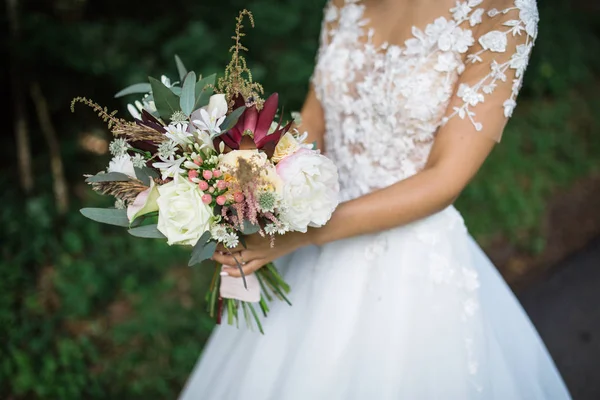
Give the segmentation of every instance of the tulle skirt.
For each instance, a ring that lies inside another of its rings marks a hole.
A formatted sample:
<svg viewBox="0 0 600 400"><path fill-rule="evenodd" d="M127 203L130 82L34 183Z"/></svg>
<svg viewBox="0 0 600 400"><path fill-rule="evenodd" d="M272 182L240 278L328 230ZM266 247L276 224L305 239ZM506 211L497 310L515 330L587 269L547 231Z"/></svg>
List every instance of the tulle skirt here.
<svg viewBox="0 0 600 400"><path fill-rule="evenodd" d="M467 232L460 214L452 207L412 224L376 234L357 237L331 243L321 247L304 248L276 263L292 286L291 307L284 303L275 304L264 323L265 335L225 325L216 328L180 397L184 400L309 400L388 399L427 400L492 399L496 400L569 399L569 394L551 358L531 322L492 264Z"/></svg>

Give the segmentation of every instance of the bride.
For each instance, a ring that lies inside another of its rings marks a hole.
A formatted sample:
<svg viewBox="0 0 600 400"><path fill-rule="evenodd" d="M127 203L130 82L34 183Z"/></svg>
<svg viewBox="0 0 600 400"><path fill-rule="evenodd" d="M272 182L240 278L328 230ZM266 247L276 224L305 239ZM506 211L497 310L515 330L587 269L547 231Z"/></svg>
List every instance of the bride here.
<svg viewBox="0 0 600 400"><path fill-rule="evenodd" d="M453 203L492 150L512 112L537 32L538 13L535 0L333 0L326 6L317 63L302 114L302 126L338 166L342 202L326 226L301 234L291 233L277 239L275 248L257 235L247 238L247 249L237 248L234 256L244 261L247 274L274 260L292 286L292 307L276 303L264 325L266 336L225 325L216 328L180 399L219 400L366 399L447 400L470 399L570 399L569 393L534 327L489 260L470 236ZM225 265L236 265L232 255L216 252L213 259ZM231 277L240 276L235 268L224 268Z"/></svg>

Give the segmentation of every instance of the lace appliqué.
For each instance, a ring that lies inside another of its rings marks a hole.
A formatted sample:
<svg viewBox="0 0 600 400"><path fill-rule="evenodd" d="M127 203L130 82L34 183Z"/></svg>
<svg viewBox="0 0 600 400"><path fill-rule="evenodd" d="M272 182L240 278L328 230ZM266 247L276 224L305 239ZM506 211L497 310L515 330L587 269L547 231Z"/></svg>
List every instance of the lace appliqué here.
<svg viewBox="0 0 600 400"><path fill-rule="evenodd" d="M491 9L486 14L491 18L506 15L512 11L519 11L519 18L505 21L502 25L507 28L500 30L493 30L481 36L478 41L482 49L476 53L467 55L468 62L474 64L483 62L481 55L486 52L503 53L507 52L508 37L526 35L525 43L518 45L510 60L501 63L493 60L490 65L490 72L478 82L472 86L465 84L459 86L457 94L463 101L462 105L453 109L453 113L443 119L441 123L445 123L456 114L460 119L468 118L478 132L483 129L483 124L474 120L475 112L470 108L485 101L485 95L491 94L495 91L498 81L506 82L507 78L506 73L509 68L515 70L515 77L513 81L511 95L503 104L505 117L510 118L516 106L516 100L537 34L537 26L539 19L536 0L515 0L515 6L501 10ZM482 0L472 0L467 2L459 3L451 10L457 26L468 22L472 26L481 23L484 10L480 8L473 10L477 5L481 4Z"/></svg>
<svg viewBox="0 0 600 400"><path fill-rule="evenodd" d="M317 63L312 81L324 111L326 127L325 141L326 151L339 168L342 201L346 201L395 183L420 171L425 166L437 129L452 117L467 119L480 131L483 125L475 119L474 106L484 101L487 95L491 94L499 83L507 80L507 71L513 68L516 72L511 95L504 103L504 115L510 115L516 104L516 98L537 31L538 16L535 0L515 0L514 6L501 10L485 10L479 7L483 0L458 1L448 17L441 16L422 29L412 27L412 37L405 41L403 46L374 43L374 32L364 14L365 6L356 0L346 0L342 7L336 7L331 1L326 8ZM498 54L506 51L505 43L509 37L527 35L526 44L520 45L508 62L491 62L489 73L474 85L459 85L457 93L463 103L448 112L448 106L458 80L468 65L483 63L483 53ZM473 33L478 25L496 19L504 22L505 29L488 32L477 39ZM482 46L481 51L468 53L477 42Z"/></svg>

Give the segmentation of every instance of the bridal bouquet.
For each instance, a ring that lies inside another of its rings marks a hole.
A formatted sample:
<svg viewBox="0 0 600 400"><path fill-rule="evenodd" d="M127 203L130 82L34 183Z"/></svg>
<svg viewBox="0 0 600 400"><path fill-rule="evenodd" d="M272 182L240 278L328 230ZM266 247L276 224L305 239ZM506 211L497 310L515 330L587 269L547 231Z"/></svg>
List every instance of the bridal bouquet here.
<svg viewBox="0 0 600 400"><path fill-rule="evenodd" d="M125 227L132 236L165 239L169 245L183 245L192 247L189 265L193 266L210 258L220 242L226 249L244 245L244 235L257 234L269 238L275 246L276 236L291 231L305 232L309 226L318 227L326 223L338 202L337 171L333 163L304 141L307 136L292 128L294 120L283 124L281 116L277 121L278 94L274 93L263 101L261 85L253 81L240 51L246 50L241 44L243 16L248 15L253 26L252 14L245 10L237 18L235 44L231 49L232 59L219 80L213 75L203 78L187 71L180 59L176 57L181 84L173 83L166 77L131 86L118 93L116 97L132 94L145 94L142 99L129 106L133 121L121 119L87 98L74 98L72 108L77 101L89 105L105 120L115 137L109 148L113 157L106 170L87 177L86 181L98 193L115 196L115 208L83 208L80 213L95 221ZM258 303L264 316L269 312L268 302L276 298L289 302L286 296L290 289L273 264L268 264L254 274L238 279L221 275L221 265L215 266L206 298L210 315L220 323L225 310L229 324L238 323L240 310L250 328L253 322L263 331L254 303Z"/></svg>

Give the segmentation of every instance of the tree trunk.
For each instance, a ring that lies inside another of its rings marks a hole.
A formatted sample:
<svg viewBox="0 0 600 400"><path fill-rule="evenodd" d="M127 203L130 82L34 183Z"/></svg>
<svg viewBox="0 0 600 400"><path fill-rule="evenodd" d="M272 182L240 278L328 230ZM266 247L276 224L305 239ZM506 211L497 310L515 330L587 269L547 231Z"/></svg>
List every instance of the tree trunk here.
<svg viewBox="0 0 600 400"><path fill-rule="evenodd" d="M60 147L56 131L52 122L46 99L41 90L39 83L35 81L30 84L31 96L35 105L40 128L46 140L49 150L50 156L51 170L53 178L53 189L58 213L62 215L67 212L69 203L68 192L60 150Z"/></svg>
<svg viewBox="0 0 600 400"><path fill-rule="evenodd" d="M31 193L34 183L33 178L30 143L25 110L23 87L20 74L22 69L16 51L19 47L20 41L20 32L18 8L18 0L7 0L7 14L9 29L9 45L10 49L9 66L9 70L11 85L12 98L11 100L14 106L14 131L16 139L18 163L18 168L21 187L27 194Z"/></svg>

